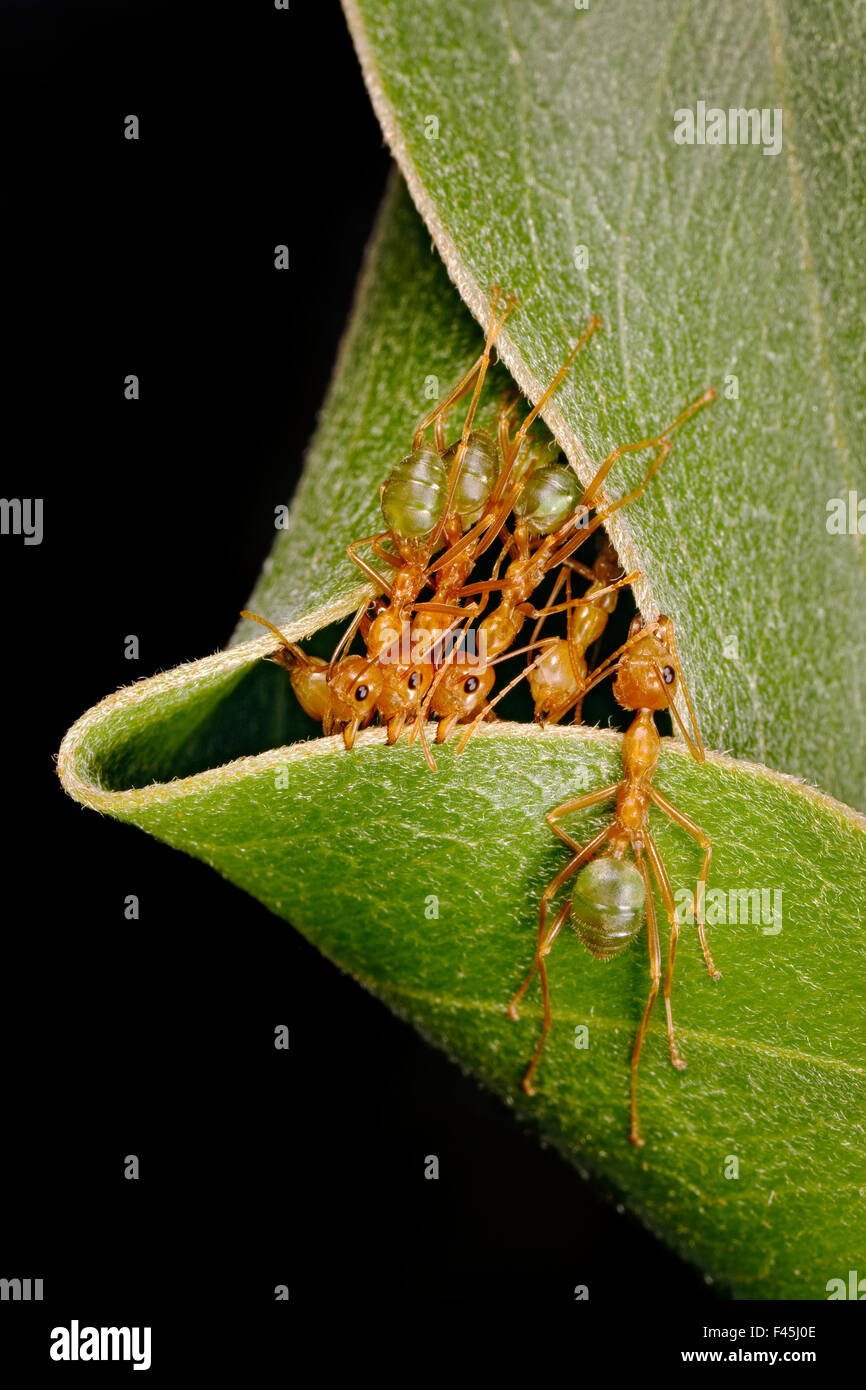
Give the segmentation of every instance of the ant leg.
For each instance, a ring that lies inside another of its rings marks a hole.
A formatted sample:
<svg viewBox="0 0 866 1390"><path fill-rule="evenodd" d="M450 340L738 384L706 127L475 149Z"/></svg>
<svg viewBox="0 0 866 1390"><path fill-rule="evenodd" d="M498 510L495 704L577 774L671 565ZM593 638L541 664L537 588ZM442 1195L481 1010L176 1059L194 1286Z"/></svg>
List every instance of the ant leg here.
<svg viewBox="0 0 866 1390"><path fill-rule="evenodd" d="M585 656L588 671L593 671L597 665L602 643L602 637L599 637ZM582 710L583 696L578 701L574 708L573 721L576 724L580 724L582 719Z"/></svg>
<svg viewBox="0 0 866 1390"><path fill-rule="evenodd" d="M498 537L503 546L502 559L507 555L514 559L522 558L520 546L516 536L509 531L506 525L502 525Z"/></svg>
<svg viewBox="0 0 866 1390"><path fill-rule="evenodd" d="M405 723L405 711L400 711L397 715L387 722L387 729L386 740L389 746L393 746L397 741Z"/></svg>
<svg viewBox="0 0 866 1390"><path fill-rule="evenodd" d="M645 837L646 848L659 888L671 928L668 956L663 989L667 1023L668 1038L672 1063L679 1071L687 1066L676 1045L672 1015L671 1000L671 991L675 957L678 939L678 924L671 883L657 846L648 832Z"/></svg>
<svg viewBox="0 0 866 1390"><path fill-rule="evenodd" d="M549 638L541 641L538 645L543 649L538 657L527 666L492 698L471 722L467 723L456 749L456 756L463 752L479 724L483 721L488 720L495 706L522 680L528 677L545 659L557 639ZM489 662L490 667L504 660L523 654L531 649L528 646L521 648L510 648Z"/></svg>
<svg viewBox="0 0 866 1390"><path fill-rule="evenodd" d="M509 431L509 418L513 413L519 401L519 396L515 394L510 404L503 408L497 416L497 440L503 463L488 500L489 506L495 507L509 480L513 467L504 463L509 456L511 437Z"/></svg>
<svg viewBox="0 0 866 1390"><path fill-rule="evenodd" d="M388 596L392 598L392 586L376 572L374 568L365 561L357 552L357 547L365 542L363 540L350 543L347 547L347 554L349 558L366 576L372 580L379 590ZM383 538L389 533L380 533L379 539ZM368 541L376 538L364 538Z"/></svg>
<svg viewBox="0 0 866 1390"><path fill-rule="evenodd" d="M592 583L597 581L597 575L593 569L576 560L571 559L565 562L565 566L573 572L578 574Z"/></svg>
<svg viewBox="0 0 866 1390"><path fill-rule="evenodd" d="M592 603L595 599L604 597L633 583L642 573L635 569L621 578L599 589L589 599L585 594L575 599L570 598L565 602L555 605L550 604L542 610L538 610L529 602L516 604L515 611L527 617L541 619L561 612L573 610L582 605Z"/></svg>
<svg viewBox="0 0 866 1390"><path fill-rule="evenodd" d="M611 798L617 793L621 784L618 782L586 795L567 801L546 814L548 824L553 832L575 853L581 853L581 846L557 823L561 817L589 807Z"/></svg>
<svg viewBox="0 0 866 1390"><path fill-rule="evenodd" d="M343 634L331 657L328 668L328 679L330 680L333 670L341 653L352 641L356 633L363 623L368 606L368 602L364 602L356 612L352 622Z"/></svg>
<svg viewBox="0 0 866 1390"><path fill-rule="evenodd" d="M549 596L548 606L555 602L564 583L566 583L566 599L571 600L571 587L569 569L563 565L559 573ZM532 632L530 639L530 644L534 644L538 639L545 620L548 615L548 610L544 609L539 615ZM530 660L527 659L527 666Z"/></svg>
<svg viewBox="0 0 866 1390"><path fill-rule="evenodd" d="M419 447L423 440L424 434L431 423L435 424L465 395L472 385L486 355L482 353L462 379L457 384L435 408L429 412L419 424L413 437L412 446L413 451Z"/></svg>
<svg viewBox="0 0 866 1390"><path fill-rule="evenodd" d="M413 451L419 447L427 428L433 422L437 435L437 448L440 453L444 451L444 418L453 406L468 393L482 367L486 371L493 343L509 314L517 302L514 296L508 296L505 310L497 326L495 322L495 316L501 295L501 291L498 286L491 286L490 320L485 348L465 375L455 386L421 421L415 432L412 445ZM438 446L440 436L442 440L442 447Z"/></svg>
<svg viewBox="0 0 866 1390"><path fill-rule="evenodd" d="M471 585L467 585L460 590L460 597L471 597L483 594L488 595L494 592L500 591L504 586L507 581L503 578L499 578L495 580L480 581Z"/></svg>
<svg viewBox="0 0 866 1390"><path fill-rule="evenodd" d="M637 1146L642 1146L646 1142L640 1137L637 1106L638 1070L642 1046L655 1000L657 996L661 979L660 947L651 880L646 862L641 851L635 845L634 850L636 863L644 881L646 893L646 913L651 980L650 991L636 1039L631 1062L631 1091L629 1140Z"/></svg>
<svg viewBox="0 0 866 1390"><path fill-rule="evenodd" d="M532 967L507 1007L507 1013L515 1022L518 1018L516 1008L526 991L533 978L538 965L539 954L545 939L548 908L551 900L563 885L571 877L591 858L609 836L611 827L606 827L583 847L569 840L575 852L572 858L553 878L542 896L539 909L539 920L538 939L535 958ZM566 806L573 808L573 803L569 802L556 809L564 814ZM585 805L585 798L579 798L578 802ZM556 831L562 836L562 832Z"/></svg>
<svg viewBox="0 0 866 1390"><path fill-rule="evenodd" d="M507 429L509 420L514 414L519 404L520 392L514 388L505 393L502 398L502 402L496 418L497 435L502 440L501 430Z"/></svg>
<svg viewBox="0 0 866 1390"><path fill-rule="evenodd" d="M721 973L715 966L707 944L704 910L706 887L712 854L712 846L709 837L692 821L677 809L653 787L648 788L651 799L671 820L696 840L704 851L704 859L696 887L694 905L694 910L700 942L708 972L715 981L721 978Z"/></svg>
<svg viewBox="0 0 866 1390"><path fill-rule="evenodd" d="M541 984L543 1004L543 1022L541 1035L530 1063L522 1081L522 1088L527 1095L531 1096L536 1093L531 1083L534 1072L540 1060L552 1024L551 1015L549 989L545 959L551 948L568 914L570 904L567 900L560 909L536 956L536 962Z"/></svg>
<svg viewBox="0 0 866 1390"><path fill-rule="evenodd" d="M705 405L716 399L716 392L711 386L678 416L670 425L653 437L617 447L608 456L599 468L584 494L583 501L589 506L614 463L625 454L659 446L667 442L667 436Z"/></svg>
<svg viewBox="0 0 866 1390"><path fill-rule="evenodd" d="M551 557L550 568L564 562L612 515L640 497L673 447L666 439L661 445L643 479L634 489L597 511L592 520L588 522L588 507L593 505L592 500L586 504L586 493L579 506L581 517L580 524L570 538L566 538L574 523L569 519L553 537L554 544L562 547Z"/></svg>
<svg viewBox="0 0 866 1390"><path fill-rule="evenodd" d="M447 520L452 511L452 506L463 464L469 436L480 396L491 358L492 347L508 316L518 301L513 295L508 296L504 310L497 323L495 315L500 292L495 286L491 309L491 315L483 354L478 372L475 378L473 390L460 437L451 466L445 503L442 513L431 534L428 542L431 554L435 550Z"/></svg>
<svg viewBox="0 0 866 1390"><path fill-rule="evenodd" d="M501 566L503 562L507 557L509 553L507 545L500 553L494 564L491 577L494 581L499 578ZM489 594L481 595L479 604L474 605L477 611L474 617L479 618L487 606Z"/></svg>
<svg viewBox="0 0 866 1390"><path fill-rule="evenodd" d="M403 567L403 561L398 557L384 550L379 541L372 541L371 549L378 559L382 560L394 569L399 569Z"/></svg>
<svg viewBox="0 0 866 1390"><path fill-rule="evenodd" d="M511 498L509 498L499 516L494 518L484 539L476 544L473 556L473 567L489 545L498 540L503 540L503 549L494 566L490 581L483 586L485 592L492 592L495 587L502 587L505 581L499 579L499 571L502 563L508 556L526 561L530 559L528 539L509 532L505 523L510 509ZM496 586L491 581L497 581Z"/></svg>
<svg viewBox="0 0 866 1390"><path fill-rule="evenodd" d="M659 639L666 648L671 656L688 712L693 734L690 736L672 700L668 697L669 708L688 748L695 760L701 763L705 761L705 752L693 704L686 684L684 680L676 646L673 624L669 618L659 618L657 626Z"/></svg>
<svg viewBox="0 0 866 1390"><path fill-rule="evenodd" d="M519 453L531 425L562 382L577 354L594 331L601 327L601 319L593 315L584 331L547 388L521 424L511 443L509 464L513 465Z"/></svg>
<svg viewBox="0 0 866 1390"><path fill-rule="evenodd" d="M435 613L462 618L472 618L476 615L472 610L473 606L463 607L457 604L446 604L432 600L412 603L412 614L423 613Z"/></svg>
<svg viewBox="0 0 866 1390"><path fill-rule="evenodd" d="M468 373L449 396L427 420L426 424L420 428L415 437L427 427L432 419L434 426L434 443L437 451L441 456L446 451L447 443L445 432L445 421L449 412L469 391L482 368L486 371L485 358L486 354L482 353ZM419 447L413 440L413 448Z"/></svg>

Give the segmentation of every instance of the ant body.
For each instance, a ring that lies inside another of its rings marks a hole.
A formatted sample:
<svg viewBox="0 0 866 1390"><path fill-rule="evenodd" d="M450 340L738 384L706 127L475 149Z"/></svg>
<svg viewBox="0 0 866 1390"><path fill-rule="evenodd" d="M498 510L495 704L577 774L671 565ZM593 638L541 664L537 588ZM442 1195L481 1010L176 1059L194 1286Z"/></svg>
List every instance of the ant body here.
<svg viewBox="0 0 866 1390"><path fill-rule="evenodd" d="M630 1140L638 1146L644 1143L639 1130L637 1102L638 1071L642 1047L652 1009L662 983L660 943L650 873L651 866L671 928L663 990L671 1063L680 1071L686 1065L676 1045L671 1008L671 990L679 929L671 882L648 824L651 804L696 840L705 854L695 890L694 910L702 952L711 978L720 979L705 937L704 898L712 851L710 838L652 785L661 747L654 714L669 708L694 759L703 763L705 755L693 707L683 682L671 619L663 616L644 627L639 616L633 620L627 642L580 687L577 698L612 671L616 673L612 690L618 703L636 715L622 739L623 776L618 782L565 802L546 813L549 826L573 853L571 859L552 879L541 898L537 944L532 968L508 1006L509 1017L518 1019L517 1007L537 970L540 978L543 1003L543 1031L522 1083L528 1095L534 1094L532 1080L552 1025L546 959L569 914L579 939L598 960L610 960L636 938L646 918L650 968L650 990L631 1058ZM558 823L563 817L613 798L617 801L611 822L582 846ZM549 905L560 887L575 878L574 890L548 926ZM674 704L678 685L682 686L692 731L688 733Z"/></svg>

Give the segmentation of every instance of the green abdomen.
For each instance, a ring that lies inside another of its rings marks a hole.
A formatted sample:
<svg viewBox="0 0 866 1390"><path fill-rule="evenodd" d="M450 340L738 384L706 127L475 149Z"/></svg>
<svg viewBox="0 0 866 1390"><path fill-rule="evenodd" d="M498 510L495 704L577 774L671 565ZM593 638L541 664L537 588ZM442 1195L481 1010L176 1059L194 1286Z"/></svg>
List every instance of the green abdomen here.
<svg viewBox="0 0 866 1390"><path fill-rule="evenodd" d="M645 888L643 879L637 867L630 861L605 856L589 862L577 875L571 901L571 923L580 940L597 959L607 960L620 953L634 940L643 925L645 902Z"/></svg>
<svg viewBox="0 0 866 1390"><path fill-rule="evenodd" d="M430 445L423 445L396 464L385 483L382 491L381 505L386 524L398 536L408 539L422 538L432 532L442 514L447 496L448 484L447 472L435 450Z"/></svg>

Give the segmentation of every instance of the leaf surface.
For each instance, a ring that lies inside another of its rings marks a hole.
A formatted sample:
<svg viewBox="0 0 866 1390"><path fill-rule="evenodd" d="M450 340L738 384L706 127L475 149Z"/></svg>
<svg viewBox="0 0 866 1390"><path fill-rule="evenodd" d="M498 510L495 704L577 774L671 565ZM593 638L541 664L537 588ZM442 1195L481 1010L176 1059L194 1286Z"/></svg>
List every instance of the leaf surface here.
<svg viewBox="0 0 866 1390"><path fill-rule="evenodd" d="M641 608L671 613L682 637L687 672L710 744L805 777L852 804L866 807L866 552L855 509L866 496L862 313L866 297L866 235L861 131L866 127L866 10L852 2L833 7L741 0L709 6L696 0L612 0L580 10L567 3L428 4L425 0L343 0L370 94L394 154L460 293L480 322L486 318L487 288L494 280L520 293L524 309L508 323L502 357L525 394L536 400L591 311L601 314L607 330L593 347L592 370L573 372L544 415L585 480L610 447L654 432L709 382L736 396L682 431L650 497L613 523L612 532L627 567L644 569ZM782 112L780 152L766 155L761 144L677 144L678 112L710 108ZM617 478L638 477L638 461L619 468ZM845 534L827 531L843 508Z"/></svg>
<svg viewBox="0 0 866 1390"><path fill-rule="evenodd" d="M866 942L859 906L866 869L866 820L792 780L714 755L701 767L666 740L656 785L713 838L711 949L724 978L713 984L706 972L693 926L682 928L674 987L674 1017L688 1070L678 1074L669 1063L661 1007L652 1020L641 1071L641 1116L647 1147L636 1151L627 1141L630 1052L649 986L645 934L622 956L603 966L566 930L549 958L554 1026L532 1101L518 1087L540 1029L540 999L534 986L517 1025L506 1018L505 1005L532 961L540 891L568 857L543 820L543 812L569 796L617 780L620 736L595 730L488 725L458 759L451 743L437 751L439 772L431 775L417 746L385 747L381 730L367 732L350 755L334 740L304 741L224 763L241 726L254 742L267 733L279 671L259 662L267 637L119 691L73 726L60 753L60 774L72 795L203 860L298 928L325 953L505 1099L517 1113L690 1260L740 1297L821 1298L829 1280L857 1267L865 1242ZM659 815L653 829L676 892L692 891L702 858L697 845ZM585 840L610 816L610 805L572 817L570 831ZM163 778L181 743L188 774L166 783Z"/></svg>
<svg viewBox="0 0 866 1390"><path fill-rule="evenodd" d="M724 897L726 918L711 934L723 981L713 986L689 931L678 950L674 1009L688 1071L671 1069L658 1014L645 1051L641 1114L649 1145L638 1154L626 1141L629 1054L648 985L644 943L602 967L566 932L551 958L555 1029L532 1102L518 1088L540 1025L535 991L518 1026L503 1011L531 958L538 895L564 858L542 815L560 800L618 777L620 744L614 734L501 725L485 731L458 760L447 746L432 777L415 747L387 748L371 733L348 758L334 741L291 742L308 734L283 673L261 662L274 640L243 624L231 650L123 690L83 717L64 740L59 771L69 793L204 860L280 914L475 1074L664 1238L737 1295L823 1298L827 1281L855 1268L864 1243L864 939L859 896L864 866L864 821L854 813L766 770L716 757L699 769L668 744L657 784L715 840L710 886ZM614 184L593 190L579 140L558 173L582 181L583 200L530 183L511 189L515 153L490 184L488 142L459 143L512 92L511 127L541 100L529 57L539 32L556 51L553 10L531 11L538 21L502 84L466 86L482 56L452 51L455 85L418 86L476 117L454 127L441 188L426 143L411 152L444 219L450 243L430 219L460 287L458 296L404 190L395 183L387 199L299 494L249 605L302 639L353 608L366 586L345 558L345 543L378 528L378 483L409 446L416 421L480 351L481 335L462 299L483 319L485 286L495 278L523 293L504 352L519 382L537 397L592 307L608 322L548 415L582 474L613 445L662 423L707 382L740 370L740 394L684 429L658 483L615 531L624 558L645 568L642 607L674 614L703 725L712 742L797 770L858 801L863 785L862 540L826 532L826 498L848 487L861 415L845 393L856 333L842 300L824 367L815 355L815 303L771 313L773 294L805 292L808 276L796 256L786 266L772 217L759 224L770 238L765 272L756 270L755 201L734 207L719 154L781 166L753 151L717 151L698 181L686 179L655 132L636 165L636 109L624 106L621 155L603 166L635 184L622 222ZM540 233L574 241L563 197L596 227L591 283L549 259ZM367 30L376 9L380 67L394 90L419 7L401 6L401 49L383 7L362 6ZM692 886L701 858L694 843L661 820L656 833L676 889ZM781 893L782 930L769 932L729 894ZM430 64L443 61L443 7L424 7ZM554 82L549 58L550 140L578 128L554 112L567 81ZM489 421L510 379L502 366L493 371L481 418ZM863 268L843 251L819 290L849 274L855 293ZM658 217L647 222L648 159L665 194ZM796 199L773 194L795 248ZM711 200L731 230L714 243L706 204ZM624 73L631 40L604 30ZM484 37L474 6L460 9L471 36ZM578 819L588 838L605 808ZM605 132L586 117L584 140L598 142ZM637 477L640 463L619 471L620 487ZM573 1046L579 1025L588 1027L588 1049ZM831 378L839 415L829 434ZM744 199L755 171L740 163ZM664 249L662 230L685 239ZM649 7L666 35L664 8ZM675 36L691 33L687 9ZM626 102L624 77L611 89Z"/></svg>

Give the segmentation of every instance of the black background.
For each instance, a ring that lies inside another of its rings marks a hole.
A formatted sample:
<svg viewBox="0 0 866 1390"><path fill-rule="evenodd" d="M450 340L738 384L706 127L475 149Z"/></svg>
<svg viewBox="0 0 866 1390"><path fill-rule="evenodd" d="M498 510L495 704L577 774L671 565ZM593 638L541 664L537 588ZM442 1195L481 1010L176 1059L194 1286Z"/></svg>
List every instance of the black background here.
<svg viewBox="0 0 866 1390"><path fill-rule="evenodd" d="M572 1289L588 1283L597 1337L641 1315L652 1325L655 1351L702 1345L696 1328L744 1319L627 1217L617 1214L491 1099L284 924L204 866L72 802L59 788L52 760L68 724L113 688L215 650L227 640L273 538L273 506L289 496L319 408L389 164L337 3L240 4L231 10L109 1L101 5L11 5L3 50L5 258L9 287L3 495L45 497L45 538L39 547L2 537L5 650L3 690L5 801L2 1017L3 1108L1 1277L43 1277L43 1305L0 1304L0 1372L14 1354L59 1374L47 1358L48 1330L58 1322L153 1325L154 1372L194 1364L200 1326L220 1353L245 1342L251 1361L281 1352L311 1312L356 1311L384 1326L396 1308L523 1311L530 1323L557 1310L588 1332ZM274 271L275 244L291 246L291 271ZM423 1180L425 1154L440 1155L441 1181ZM275 1024L291 1027L291 1051L274 1051ZM140 375L141 401L124 401L123 378ZM140 116L141 140L124 140L124 116ZM140 921L124 920L124 898L139 895ZM126 635L139 636L140 661L124 660ZM124 1179L125 1155L139 1156L140 1180ZM290 1286L289 1304L273 1301L279 1283Z"/></svg>

